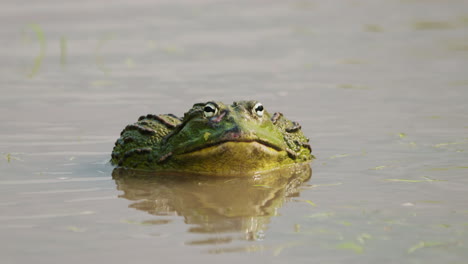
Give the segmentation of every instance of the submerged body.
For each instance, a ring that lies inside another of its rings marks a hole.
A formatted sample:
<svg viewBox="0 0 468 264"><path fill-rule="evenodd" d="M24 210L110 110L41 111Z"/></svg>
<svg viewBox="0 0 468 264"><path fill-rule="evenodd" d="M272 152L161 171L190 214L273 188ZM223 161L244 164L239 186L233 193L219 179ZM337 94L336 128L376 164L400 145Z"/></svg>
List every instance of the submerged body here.
<svg viewBox="0 0 468 264"><path fill-rule="evenodd" d="M255 174L298 163L308 162L313 158L308 140L302 133L300 125L287 119L280 113L269 114L258 101L239 101L227 106L220 102L212 102L196 104L181 119L173 115L149 115L140 117L137 123L129 125L122 131L121 136L116 142L112 154L112 163L121 167L144 170L174 173L189 173L222 176L250 176Z"/></svg>

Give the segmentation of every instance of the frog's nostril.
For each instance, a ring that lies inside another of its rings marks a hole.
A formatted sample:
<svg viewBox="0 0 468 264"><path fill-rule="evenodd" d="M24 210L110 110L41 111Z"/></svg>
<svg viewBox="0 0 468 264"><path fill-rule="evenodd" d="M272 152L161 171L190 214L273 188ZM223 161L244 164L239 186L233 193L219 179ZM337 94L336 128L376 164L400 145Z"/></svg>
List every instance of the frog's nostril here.
<svg viewBox="0 0 468 264"><path fill-rule="evenodd" d="M210 120L211 121L215 123L218 123L223 119L227 112L226 111L222 111L220 115L212 117Z"/></svg>
<svg viewBox="0 0 468 264"><path fill-rule="evenodd" d="M238 126L236 126L226 131L226 135L225 133L227 139L237 139L241 138L241 131Z"/></svg>

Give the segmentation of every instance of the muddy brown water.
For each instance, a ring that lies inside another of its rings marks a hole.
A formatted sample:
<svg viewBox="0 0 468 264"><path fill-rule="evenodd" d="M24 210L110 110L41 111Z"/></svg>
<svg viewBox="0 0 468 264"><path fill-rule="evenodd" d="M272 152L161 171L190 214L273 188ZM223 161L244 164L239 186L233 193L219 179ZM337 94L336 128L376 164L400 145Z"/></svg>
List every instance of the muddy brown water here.
<svg viewBox="0 0 468 264"><path fill-rule="evenodd" d="M1 53L0 83L0 254L2 263L144 263L165 262L282 263L465 263L468 256L468 13L468 1L416 1L211 1L59 1L3 1L0 10ZM215 180L195 179L180 181L169 178L148 179L125 177L108 164L112 147L122 128L144 114L173 113L180 116L195 103L214 99L228 103L241 99L257 99L271 112L279 111L301 124L304 132L310 139L316 159L311 167L282 176L275 182L252 182L246 179Z"/></svg>

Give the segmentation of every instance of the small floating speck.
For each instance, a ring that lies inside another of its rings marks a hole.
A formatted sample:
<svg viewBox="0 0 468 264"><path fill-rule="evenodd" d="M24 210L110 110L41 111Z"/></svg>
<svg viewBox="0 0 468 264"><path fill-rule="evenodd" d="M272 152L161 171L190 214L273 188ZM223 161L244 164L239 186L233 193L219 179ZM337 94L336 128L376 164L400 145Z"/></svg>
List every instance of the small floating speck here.
<svg viewBox="0 0 468 264"><path fill-rule="evenodd" d="M125 63L127 67L128 68L130 69L135 68L135 64L133 59L129 58L128 57L125 61Z"/></svg>
<svg viewBox="0 0 468 264"><path fill-rule="evenodd" d="M67 230L74 232L79 233L85 232L86 230L85 228L81 228L74 226L69 226L68 225Z"/></svg>
<svg viewBox="0 0 468 264"><path fill-rule="evenodd" d="M364 25L364 30L368 32L378 33L383 32L384 32L384 30L381 26L374 24L366 24L368 25Z"/></svg>
<svg viewBox="0 0 468 264"><path fill-rule="evenodd" d="M359 85L345 84L342 84L338 85L338 88L346 89L359 90L369 90L370 88L365 86Z"/></svg>
<svg viewBox="0 0 468 264"><path fill-rule="evenodd" d="M168 54L180 54L184 53L184 49L180 47L176 46L165 46L167 47L163 47L162 50L163 51Z"/></svg>

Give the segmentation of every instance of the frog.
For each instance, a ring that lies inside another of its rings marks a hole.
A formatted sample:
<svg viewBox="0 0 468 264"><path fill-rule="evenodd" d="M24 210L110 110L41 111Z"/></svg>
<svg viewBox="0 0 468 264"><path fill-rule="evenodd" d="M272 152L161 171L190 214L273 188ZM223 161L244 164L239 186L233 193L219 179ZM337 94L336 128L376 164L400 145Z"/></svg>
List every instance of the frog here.
<svg viewBox="0 0 468 264"><path fill-rule="evenodd" d="M170 174L190 174L212 176L254 176L280 168L309 162L315 158L312 154L312 148L299 123L288 119L280 112L269 113L260 101L252 100L234 101L231 105L216 101L210 101L202 103L196 103L181 117L171 114L151 114L140 116L137 122L126 126L122 131L114 146L111 157L111 163L120 168Z"/></svg>

